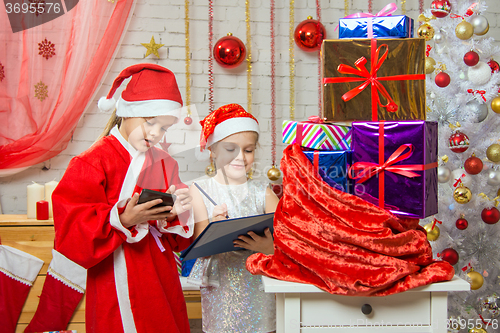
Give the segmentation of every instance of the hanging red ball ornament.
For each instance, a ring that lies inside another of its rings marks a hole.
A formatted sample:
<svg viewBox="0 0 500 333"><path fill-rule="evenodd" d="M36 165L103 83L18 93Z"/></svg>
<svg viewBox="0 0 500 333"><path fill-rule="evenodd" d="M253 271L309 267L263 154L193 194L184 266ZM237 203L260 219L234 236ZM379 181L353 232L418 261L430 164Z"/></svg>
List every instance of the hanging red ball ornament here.
<svg viewBox="0 0 500 333"><path fill-rule="evenodd" d="M452 265L454 265L458 262L459 258L458 252L455 250L451 248L446 248L448 249L444 249L441 253L440 256L442 260L446 261Z"/></svg>
<svg viewBox="0 0 500 333"><path fill-rule="evenodd" d="M464 168L467 173L473 175L479 174L483 169L483 162L473 154L473 155L466 160L464 164Z"/></svg>
<svg viewBox="0 0 500 333"><path fill-rule="evenodd" d="M495 60L491 59L487 64L490 66L491 70L491 72L492 74L500 71L500 65Z"/></svg>
<svg viewBox="0 0 500 333"><path fill-rule="evenodd" d="M476 52L471 50L465 54L463 59L465 64L468 66L475 66L479 61L479 56Z"/></svg>
<svg viewBox="0 0 500 333"><path fill-rule="evenodd" d="M459 131L455 131L450 137L449 140L449 149L456 153L462 153L466 151L469 147L469 139L467 135Z"/></svg>
<svg viewBox="0 0 500 333"><path fill-rule="evenodd" d="M447 0L436 0L432 1L431 6L430 5L431 12L435 17L440 18L446 17L451 11L451 3Z"/></svg>
<svg viewBox="0 0 500 333"><path fill-rule="evenodd" d="M458 219L456 221L456 225L457 229L462 230L463 230L467 229L468 225L468 221L465 219L463 215Z"/></svg>
<svg viewBox="0 0 500 333"><path fill-rule="evenodd" d="M448 74L444 72L439 72L435 77L435 81L436 85L442 88L447 87L450 83L451 80L449 75Z"/></svg>
<svg viewBox="0 0 500 333"><path fill-rule="evenodd" d="M496 207L493 207L489 208L484 208L481 213L481 217L484 222L488 224L496 224L500 219L500 212Z"/></svg>
<svg viewBox="0 0 500 333"><path fill-rule="evenodd" d="M184 123L187 125L191 125L193 121L191 117L187 116L189 117L185 117L184 119Z"/></svg>
<svg viewBox="0 0 500 333"><path fill-rule="evenodd" d="M246 56L246 49L244 44L239 38L235 37L229 32L228 35L219 39L214 46L213 53L214 58L218 64L222 67L227 68L232 68L236 67L241 64L244 60Z"/></svg>
<svg viewBox="0 0 500 333"><path fill-rule="evenodd" d="M313 52L319 50L321 47L322 42L326 37L326 31L322 23L317 20L311 19L313 18L309 16L307 20L305 20L298 24L295 30L294 35L295 42L298 47L303 50L307 52Z"/></svg>

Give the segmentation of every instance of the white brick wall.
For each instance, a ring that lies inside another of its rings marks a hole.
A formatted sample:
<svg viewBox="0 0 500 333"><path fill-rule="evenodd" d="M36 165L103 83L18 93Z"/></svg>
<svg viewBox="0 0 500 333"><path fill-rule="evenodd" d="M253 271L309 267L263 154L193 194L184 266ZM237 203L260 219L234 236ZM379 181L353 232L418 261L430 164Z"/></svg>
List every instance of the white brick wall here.
<svg viewBox="0 0 500 333"><path fill-rule="evenodd" d="M110 70L97 94L96 100L106 94L116 75L125 67L139 62L153 62L169 68L176 73L181 92L185 99L184 0L138 0L129 27ZM66 150L56 157L10 177L0 178L0 202L5 214L26 214L26 186L33 181L42 183L61 178L71 158L89 147L102 130L110 115L98 112L95 100L80 121ZM270 76L270 21L269 0L251 0L252 60L253 112L260 121L262 133L257 157L261 169L270 167L271 159ZM190 15L190 46L192 54L191 69L191 100L202 117L208 113L208 7L206 1L191 0ZM278 163L285 145L279 143L281 120L289 118L289 65L288 60L289 0L276 0L276 80ZM295 47L295 82L295 111L296 119L303 119L318 112L318 78L317 55L304 52ZM247 88L246 62L238 68L230 70L224 69L214 63L215 83L215 106L231 103L239 103L247 107ZM229 32L246 42L245 0L214 0L214 43ZM334 30L339 18L344 16L344 3L340 0L321 0L321 16L329 38L335 38L338 33ZM486 14L490 24L490 35L500 40L500 26L499 22L500 0L486 0L490 10ZM316 17L316 0L295 0L295 25L309 16ZM185 181L203 174L204 166L180 162L181 176ZM140 43L148 43L153 35L156 42L166 44L159 51L161 59L151 55L144 60L146 50ZM176 146L198 139L190 135L172 133L168 136ZM350 13L367 10L368 0L350 0ZM418 0L406 0L407 14L415 19L418 15ZM373 11L378 11L390 1L373 0ZM423 8L428 9L432 0L425 0Z"/></svg>

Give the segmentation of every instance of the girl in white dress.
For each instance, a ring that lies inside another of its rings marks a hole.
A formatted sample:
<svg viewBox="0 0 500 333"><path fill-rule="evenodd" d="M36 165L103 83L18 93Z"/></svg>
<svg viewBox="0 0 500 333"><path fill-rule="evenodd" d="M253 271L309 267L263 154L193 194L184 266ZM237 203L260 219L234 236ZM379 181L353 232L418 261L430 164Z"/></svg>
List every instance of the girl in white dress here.
<svg viewBox="0 0 500 333"><path fill-rule="evenodd" d="M202 142L209 150L217 171L214 177L196 182L218 205L214 206L195 186L191 186L192 203L195 221L195 236L199 235L210 222L221 220L227 217L235 218L274 212L278 203L278 199L267 183L250 179L247 176L252 167L259 134L258 121L238 104L228 104L209 114L202 122ZM188 280L201 285L202 320L203 331L209 333L270 332L275 330L275 295L263 292L261 277L252 275L246 270L246 259L255 252L274 254L272 233L267 228L263 237L251 232L234 241L235 246L246 249L214 255L196 260Z"/></svg>

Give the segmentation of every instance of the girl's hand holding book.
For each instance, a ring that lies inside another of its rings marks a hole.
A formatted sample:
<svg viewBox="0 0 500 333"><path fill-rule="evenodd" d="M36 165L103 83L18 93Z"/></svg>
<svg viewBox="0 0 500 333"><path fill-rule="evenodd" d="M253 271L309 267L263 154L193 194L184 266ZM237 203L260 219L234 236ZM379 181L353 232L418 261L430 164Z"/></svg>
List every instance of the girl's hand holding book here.
<svg viewBox="0 0 500 333"><path fill-rule="evenodd" d="M274 248L273 237L271 232L269 228L264 230L264 235L260 236L250 230L246 235L239 235L238 240L234 240L233 243L235 247L240 247L249 250L262 253L266 255L274 254Z"/></svg>

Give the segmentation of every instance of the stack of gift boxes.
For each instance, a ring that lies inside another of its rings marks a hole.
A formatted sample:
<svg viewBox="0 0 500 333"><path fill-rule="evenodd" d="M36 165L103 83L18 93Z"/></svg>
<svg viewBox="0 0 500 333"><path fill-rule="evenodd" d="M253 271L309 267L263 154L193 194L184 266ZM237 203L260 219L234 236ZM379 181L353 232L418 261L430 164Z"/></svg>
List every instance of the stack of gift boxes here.
<svg viewBox="0 0 500 333"><path fill-rule="evenodd" d="M300 143L305 154L328 186L356 195L401 217L423 218L437 213L437 123L426 121L425 88L425 39L413 38L413 20L405 16L394 15L340 19L338 40L324 40L321 51L323 90L323 107L321 117L313 117L306 121L283 121L283 143Z"/></svg>

